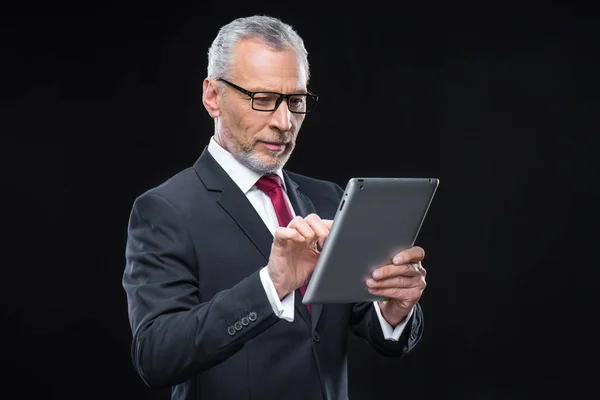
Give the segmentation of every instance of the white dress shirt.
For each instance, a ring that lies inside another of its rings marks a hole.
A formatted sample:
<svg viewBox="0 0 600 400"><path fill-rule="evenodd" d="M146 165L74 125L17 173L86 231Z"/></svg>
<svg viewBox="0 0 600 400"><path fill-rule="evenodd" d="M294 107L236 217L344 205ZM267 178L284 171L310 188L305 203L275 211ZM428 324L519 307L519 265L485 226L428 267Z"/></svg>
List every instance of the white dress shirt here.
<svg viewBox="0 0 600 400"><path fill-rule="evenodd" d="M217 162L226 172L246 196L273 235L279 225L274 207L269 197L254 185L262 175L251 170L235 159L231 153L224 149L211 137L208 147L209 152ZM274 312L278 317L291 322L294 320L294 291L280 301L273 283L265 266L260 270L260 278ZM373 303L380 322L382 330L386 339L397 341L412 315L414 308L403 322L394 328L383 318L378 302ZM284 191L284 195L294 217L296 215L287 195L283 173L281 169L275 171L280 176Z"/></svg>

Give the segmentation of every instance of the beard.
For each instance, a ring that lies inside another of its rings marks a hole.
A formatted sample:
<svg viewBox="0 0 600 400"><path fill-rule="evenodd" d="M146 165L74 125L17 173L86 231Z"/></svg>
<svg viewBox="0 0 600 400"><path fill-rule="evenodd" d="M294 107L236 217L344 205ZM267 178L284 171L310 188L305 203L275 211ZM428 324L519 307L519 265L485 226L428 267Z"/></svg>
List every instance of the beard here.
<svg viewBox="0 0 600 400"><path fill-rule="evenodd" d="M260 174L265 174L272 173L279 169L283 168L289 159L294 147L294 143L290 140L281 137L275 140L268 140L264 139L265 141L282 142L287 143L281 151L269 151L265 154L256 152L255 148L260 139L256 139L249 143L239 143L232 140L232 154L239 162L248 168Z"/></svg>

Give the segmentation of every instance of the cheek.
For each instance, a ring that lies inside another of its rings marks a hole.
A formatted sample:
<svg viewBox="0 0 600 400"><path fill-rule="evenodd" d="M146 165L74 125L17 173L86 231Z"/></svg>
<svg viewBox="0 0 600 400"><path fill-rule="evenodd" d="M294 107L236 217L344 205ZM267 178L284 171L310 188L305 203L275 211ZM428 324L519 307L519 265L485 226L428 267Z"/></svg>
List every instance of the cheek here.
<svg viewBox="0 0 600 400"><path fill-rule="evenodd" d="M228 109L229 121L230 119L232 125L234 125L237 127L241 126L243 121L242 121L244 117L243 112L241 112L237 109L235 107L231 107Z"/></svg>
<svg viewBox="0 0 600 400"><path fill-rule="evenodd" d="M242 137L244 141L249 144L254 141L254 140L265 126L265 123L261 119L254 116L248 116L246 115L241 117L239 121L240 137Z"/></svg>
<svg viewBox="0 0 600 400"><path fill-rule="evenodd" d="M245 143L251 142L252 137L252 133L256 125L257 125L253 118L245 112L232 107L229 111L229 124L232 132L238 141Z"/></svg>

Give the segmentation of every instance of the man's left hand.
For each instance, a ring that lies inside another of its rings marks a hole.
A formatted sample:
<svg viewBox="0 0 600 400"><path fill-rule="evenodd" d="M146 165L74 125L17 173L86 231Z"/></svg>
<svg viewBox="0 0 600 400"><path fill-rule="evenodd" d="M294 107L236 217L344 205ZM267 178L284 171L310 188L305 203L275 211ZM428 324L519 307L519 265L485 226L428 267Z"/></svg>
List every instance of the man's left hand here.
<svg viewBox="0 0 600 400"><path fill-rule="evenodd" d="M372 274L372 278L368 279L366 283L370 293L388 298L390 300L379 302L380 309L383 316L390 325L394 327L401 323L409 313L412 308L419 300L426 285L426 272L421 263L425 255L424 250L420 247L416 246L402 251L393 257L392 264L388 264L378 268Z"/></svg>

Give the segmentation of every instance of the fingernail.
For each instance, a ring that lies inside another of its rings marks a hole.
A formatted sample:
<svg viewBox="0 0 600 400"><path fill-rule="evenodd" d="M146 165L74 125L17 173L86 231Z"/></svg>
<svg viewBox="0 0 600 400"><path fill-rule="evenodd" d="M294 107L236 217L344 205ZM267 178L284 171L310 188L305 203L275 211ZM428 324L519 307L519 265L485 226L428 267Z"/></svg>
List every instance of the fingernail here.
<svg viewBox="0 0 600 400"><path fill-rule="evenodd" d="M397 265L402 264L403 259L402 258L401 256L397 256L393 258L393 263Z"/></svg>
<svg viewBox="0 0 600 400"><path fill-rule="evenodd" d="M369 286L373 286L375 283L376 282L372 279L368 279L366 282L367 285Z"/></svg>
<svg viewBox="0 0 600 400"><path fill-rule="evenodd" d="M377 279L377 278L381 277L381 272L378 270L377 270L373 272L372 276Z"/></svg>

